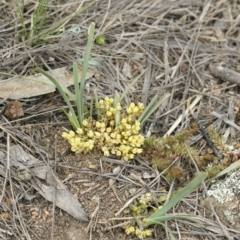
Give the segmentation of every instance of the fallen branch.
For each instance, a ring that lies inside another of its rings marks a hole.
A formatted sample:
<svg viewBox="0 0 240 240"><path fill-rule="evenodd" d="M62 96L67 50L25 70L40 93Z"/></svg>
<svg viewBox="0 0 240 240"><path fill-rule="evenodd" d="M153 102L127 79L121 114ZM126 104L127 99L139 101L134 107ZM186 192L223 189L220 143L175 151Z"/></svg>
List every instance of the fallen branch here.
<svg viewBox="0 0 240 240"><path fill-rule="evenodd" d="M240 86L240 73L237 72L227 68L225 68L219 65L209 65L210 72L216 77L220 78L221 80L231 82L229 83L238 84L236 85Z"/></svg>

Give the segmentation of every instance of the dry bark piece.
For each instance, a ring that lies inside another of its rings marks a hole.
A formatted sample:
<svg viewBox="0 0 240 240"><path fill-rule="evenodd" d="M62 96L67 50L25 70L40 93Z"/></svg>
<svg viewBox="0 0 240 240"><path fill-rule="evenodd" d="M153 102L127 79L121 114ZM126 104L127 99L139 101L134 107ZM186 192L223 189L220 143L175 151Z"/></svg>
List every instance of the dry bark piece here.
<svg viewBox="0 0 240 240"><path fill-rule="evenodd" d="M15 145L10 147L10 166L14 166L20 169L28 169L31 174L31 178L24 179L20 178L20 180L29 181L32 185L43 197L49 201L54 202L57 206L71 215L76 219L80 221L87 221L88 219L86 214L78 200L67 188L61 181L53 172L50 166L47 165L33 156L25 152L20 145ZM46 184L43 183L45 180Z"/></svg>
<svg viewBox="0 0 240 240"><path fill-rule="evenodd" d="M54 84L46 77L41 74L38 74L24 78L18 77L20 78L14 78L8 81L0 82L0 98L7 98L14 99L27 98L41 95L49 93L54 92L56 88ZM56 79L57 79L59 83L65 87L70 86L74 84L73 73L70 73L67 69L67 67L63 67L61 68L55 69L48 72L50 74ZM95 74L89 70L87 73L86 79L91 77ZM79 80L82 73L82 71L79 67L78 72Z"/></svg>
<svg viewBox="0 0 240 240"><path fill-rule="evenodd" d="M221 80L231 82L229 83L238 84L236 85L240 86L240 73L237 72L227 68L220 66L222 65L216 65L212 64L210 65L209 66L210 72L216 77L220 78Z"/></svg>

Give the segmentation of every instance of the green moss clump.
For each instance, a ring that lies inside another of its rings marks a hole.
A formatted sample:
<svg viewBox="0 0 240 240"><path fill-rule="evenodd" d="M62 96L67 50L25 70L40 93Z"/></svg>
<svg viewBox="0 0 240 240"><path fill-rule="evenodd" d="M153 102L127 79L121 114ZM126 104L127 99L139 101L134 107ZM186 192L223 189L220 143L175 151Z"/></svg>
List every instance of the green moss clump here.
<svg viewBox="0 0 240 240"><path fill-rule="evenodd" d="M183 177L185 172L181 167L177 166L173 166L171 167L170 167L166 174L166 176L167 180L172 181L174 178L177 179L181 180Z"/></svg>
<svg viewBox="0 0 240 240"><path fill-rule="evenodd" d="M209 126L206 130L208 131L206 132L210 135L209 136L215 145L216 144L218 146L222 146L223 144L223 139L216 131L212 126Z"/></svg>
<svg viewBox="0 0 240 240"><path fill-rule="evenodd" d="M214 155L212 149L206 148L199 154L197 148L190 146L189 138L198 132L198 128L195 124L191 129L187 129L180 132L174 135L163 138L150 137L146 139L143 148L143 152L142 156L149 161L150 161L153 166L157 167L160 172L165 171L164 175L169 181L175 179L182 180L186 172L186 162L191 166L194 162L198 165L199 170L208 171L210 177L217 175L220 171L224 169L232 163L239 160L239 154L231 152L229 149L223 142L222 137L218 134L214 128L210 127L206 128L210 138L213 142L217 149L219 149L223 158L220 158ZM181 159L180 165L178 161L174 161L177 159Z"/></svg>
<svg viewBox="0 0 240 240"><path fill-rule="evenodd" d="M157 138L151 137L145 140L144 147L143 146L144 152L146 157L151 161L152 165L156 166L160 171L167 169L177 157L182 157L180 158L186 159L191 163L193 158L197 164L200 163L198 154L197 150L191 147L189 141L189 137L196 133L197 128L193 128L191 129L182 131L172 136L168 136L164 138ZM182 168L175 165L170 167L166 173L166 177L170 180L175 179L173 178L181 179L185 172Z"/></svg>
<svg viewBox="0 0 240 240"><path fill-rule="evenodd" d="M209 178L214 177L215 176L223 170L223 166L221 165L217 165L215 166L209 167L207 170Z"/></svg>

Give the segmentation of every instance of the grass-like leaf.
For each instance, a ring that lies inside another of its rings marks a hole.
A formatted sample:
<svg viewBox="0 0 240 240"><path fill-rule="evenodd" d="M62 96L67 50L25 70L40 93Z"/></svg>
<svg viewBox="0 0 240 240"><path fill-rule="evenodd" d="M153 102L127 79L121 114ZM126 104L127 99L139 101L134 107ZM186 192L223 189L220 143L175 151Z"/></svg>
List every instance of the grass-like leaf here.
<svg viewBox="0 0 240 240"><path fill-rule="evenodd" d="M69 108L70 112L70 114L67 114L68 117L74 128L75 129L81 126L79 124L77 118L77 117L73 108L63 88L62 87L54 77L42 69L38 67L37 66L36 71L39 72L45 76L50 80L51 80L58 90L62 96L64 100Z"/></svg>
<svg viewBox="0 0 240 240"><path fill-rule="evenodd" d="M32 16L32 20L31 27L30 31L29 38L30 39L34 36L38 34L38 32L42 30L43 26L44 23L47 16L47 10L48 0L39 0L36 2L36 6Z"/></svg>
<svg viewBox="0 0 240 240"><path fill-rule="evenodd" d="M17 7L19 17L21 22L22 32L20 37L21 41L26 41L26 44L29 45L33 46L37 45L40 41L50 37L57 34L55 33L57 33L61 32L61 28L65 25L72 19L80 14L89 8L97 2L97 0L94 0L84 7L83 7L77 11L66 17L53 24L49 27L46 29L44 29L44 24L47 17L48 12L47 6L48 0L38 0L34 11L31 16L31 28L27 29L25 25L24 6L24 0L22 4L20 4L19 1L14 1L17 3L15 3Z"/></svg>
<svg viewBox="0 0 240 240"><path fill-rule="evenodd" d="M82 120L83 108L84 107L80 106L80 99L84 97L80 95L79 83L78 78L78 67L76 62L74 62L73 65L73 71L74 83L74 87L75 91L76 101L78 116L78 121L81 128L83 127L82 124Z"/></svg>
<svg viewBox="0 0 240 240"><path fill-rule="evenodd" d="M166 228L164 229L168 232L170 240L176 240L170 228L169 228L165 225L162 223L158 223L164 228Z"/></svg>
<svg viewBox="0 0 240 240"><path fill-rule="evenodd" d="M68 117L69 120L71 124L75 130L80 127L82 128L83 126L82 122L85 114L87 115L84 109L83 99L84 97L84 92L86 77L88 69L88 65L93 41L95 25L94 23L91 23L89 30L88 40L86 50L84 57L84 62L83 69L81 77L80 87L79 88L79 83L78 68L77 63L73 63L74 88L75 90L75 100L77 107L77 112L78 116L76 115L74 110L66 94L66 89L60 84L58 82L55 78L43 70L39 68L36 68L36 72L37 71L41 73L45 76L56 86L70 110L70 113L65 113Z"/></svg>
<svg viewBox="0 0 240 240"><path fill-rule="evenodd" d="M197 219L196 219L193 217L181 214L169 214L165 216L161 216L157 217L156 218L151 220L152 224L159 224L161 221L161 223L165 221L177 220L181 220L190 221L198 223L201 222Z"/></svg>
<svg viewBox="0 0 240 240"><path fill-rule="evenodd" d="M147 218L144 222L144 226L146 227L153 224L157 224L162 222L166 220L170 220L177 219L170 215L170 218L167 216L164 217L164 213L165 214L171 209L184 197L201 184L202 181L206 178L208 174L206 172L202 172L191 181L177 194L167 203L159 210Z"/></svg>
<svg viewBox="0 0 240 240"><path fill-rule="evenodd" d="M101 118L100 108L99 103L97 92L96 88L94 92L95 106L97 117L97 119L100 120Z"/></svg>
<svg viewBox="0 0 240 240"><path fill-rule="evenodd" d="M113 107L116 107L117 104L120 103L120 97L118 93L119 92L115 92L114 96ZM115 114L115 120L114 118L115 123L115 127L117 127L119 124L121 119L120 118L120 111L116 111Z"/></svg>
<svg viewBox="0 0 240 240"><path fill-rule="evenodd" d="M15 3L17 7L17 9L21 23L22 29L24 33L26 29L25 23L24 12L24 2L20 3L20 1L16 0L15 1Z"/></svg>
<svg viewBox="0 0 240 240"><path fill-rule="evenodd" d="M97 0L95 0L91 2L86 6L82 8L76 12L60 20L56 23L54 24L50 27L45 30L44 30L39 34L35 37L34 42L34 43L37 42L42 39L48 36L53 34L61 28L68 22L75 17L86 10L97 2Z"/></svg>
<svg viewBox="0 0 240 240"><path fill-rule="evenodd" d="M84 56L83 70L82 71L81 79L79 93L79 99L78 97L76 101L79 101L79 106L78 110L79 118L80 125L82 125L83 115L84 114L83 109L83 100L85 84L86 80L86 76L88 69L90 57L93 41L94 35L95 25L96 24L92 23L91 24L88 31L88 38L86 50ZM76 89L75 90L76 92Z"/></svg>
<svg viewBox="0 0 240 240"><path fill-rule="evenodd" d="M141 126L152 114L152 113L156 111L156 109L158 109L166 100L169 96L169 94L165 94L165 95L159 98L160 97L156 95L147 106L144 111L141 115L138 120L139 121L141 122Z"/></svg>
<svg viewBox="0 0 240 240"><path fill-rule="evenodd" d="M123 93L119 99L119 102L123 101L122 100L127 94L132 87L139 79L146 71L145 69L143 72L134 79L133 80L131 84L129 84L129 85Z"/></svg>

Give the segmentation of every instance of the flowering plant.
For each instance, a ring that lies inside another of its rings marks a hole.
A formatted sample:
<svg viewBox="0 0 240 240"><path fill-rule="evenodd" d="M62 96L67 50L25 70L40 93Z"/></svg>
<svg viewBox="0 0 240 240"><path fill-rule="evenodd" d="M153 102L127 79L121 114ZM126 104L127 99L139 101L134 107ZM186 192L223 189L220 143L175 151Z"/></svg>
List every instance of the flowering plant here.
<svg viewBox="0 0 240 240"><path fill-rule="evenodd" d="M84 56L84 62L80 85L79 88L78 67L76 63L73 63L74 86L75 92L74 98L77 108L77 115L75 112L67 96L68 92L50 74L39 68L37 68L38 71L49 78L55 85L61 94L69 108L69 113L65 112L73 128L73 130L63 132L62 137L66 139L71 146L71 150L76 153L87 153L95 148L101 150L105 156L109 156L111 154L119 156L124 160L133 159L135 154L143 152L141 147L144 141L144 136L140 134L141 126L158 107L168 98L167 94L160 98L156 95L145 109L142 103L131 103L128 107L124 109L121 104L122 99L124 98L131 87L139 78L144 72L134 79L130 85L120 97L116 92L113 98L106 97L103 99L98 100L96 91L91 102L90 109L86 111L83 102L83 95L90 56L94 33L94 24L90 24L87 47Z"/></svg>

